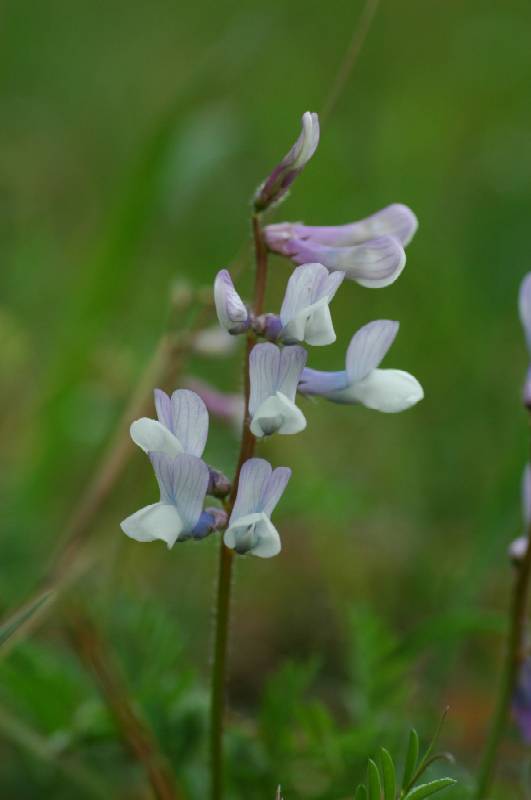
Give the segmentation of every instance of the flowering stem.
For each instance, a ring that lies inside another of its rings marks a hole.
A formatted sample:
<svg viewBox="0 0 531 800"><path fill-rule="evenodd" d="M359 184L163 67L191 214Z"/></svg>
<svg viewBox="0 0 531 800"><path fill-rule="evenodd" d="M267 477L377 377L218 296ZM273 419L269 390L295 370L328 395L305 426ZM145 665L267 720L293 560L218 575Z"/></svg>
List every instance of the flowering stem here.
<svg viewBox="0 0 531 800"><path fill-rule="evenodd" d="M223 721L225 705L226 666L230 616L230 600L234 551L226 547L221 538L219 555L218 582L216 601L215 634L212 677L210 746L211 770L211 800L221 800L223 793ZM244 364L244 382L245 410L239 456L231 493L225 504L225 508L229 518L232 511L236 497L240 472L244 463L253 456L256 440L250 429L250 422L248 409L250 392L249 357L256 340L255 332L250 330L247 335L246 350ZM267 249L263 236L259 213L254 213L252 219L252 225L256 266L253 309L255 315L260 315L263 311L267 278Z"/></svg>
<svg viewBox="0 0 531 800"><path fill-rule="evenodd" d="M481 763L476 790L475 800L484 800L487 796L495 766L499 747L506 725L507 718L512 696L521 665L525 657L524 646L525 628L531 571L531 525L527 534L528 545L523 560L515 566L517 571L513 588L510 610L510 625L507 641L505 660L497 704Z"/></svg>

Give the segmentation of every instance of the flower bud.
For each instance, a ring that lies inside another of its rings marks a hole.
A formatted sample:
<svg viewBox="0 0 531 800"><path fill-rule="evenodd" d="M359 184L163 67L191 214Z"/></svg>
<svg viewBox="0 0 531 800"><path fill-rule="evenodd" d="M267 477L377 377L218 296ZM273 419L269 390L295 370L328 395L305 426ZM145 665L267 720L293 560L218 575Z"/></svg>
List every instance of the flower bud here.
<svg viewBox="0 0 531 800"><path fill-rule="evenodd" d="M249 312L235 289L229 272L225 269L218 272L215 280L214 289L214 297L217 314L220 325L231 334L236 334L244 332L249 326Z"/></svg>
<svg viewBox="0 0 531 800"><path fill-rule="evenodd" d="M256 211L263 211L272 204L280 202L285 196L290 186L316 151L319 141L319 122L317 113L305 112L302 118L302 129L298 139L287 154L266 180L259 188L255 196L254 206Z"/></svg>

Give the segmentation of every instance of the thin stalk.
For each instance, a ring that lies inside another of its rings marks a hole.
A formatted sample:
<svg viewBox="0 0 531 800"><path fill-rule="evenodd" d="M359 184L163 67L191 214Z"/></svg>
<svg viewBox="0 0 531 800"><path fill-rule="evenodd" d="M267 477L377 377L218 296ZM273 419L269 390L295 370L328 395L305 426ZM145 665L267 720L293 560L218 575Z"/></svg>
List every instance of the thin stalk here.
<svg viewBox="0 0 531 800"><path fill-rule="evenodd" d="M520 668L525 658L525 632L529 591L529 584L531 576L531 524L527 533L528 545L523 559L516 567L516 575L513 587L510 609L510 621L505 658L496 708L480 766L475 796L475 800L484 800L487 796L496 764L500 743L505 731L512 696L518 677Z"/></svg>
<svg viewBox="0 0 531 800"><path fill-rule="evenodd" d="M211 790L211 800L220 800L223 796L223 722L225 707L225 693L230 615L230 605L234 551L226 547L221 537L219 556L218 579L215 613L215 631L212 676L210 744ZM248 409L250 393L249 357L256 340L255 333L248 331L244 365L244 381L245 411L239 455L231 493L225 505L229 518L234 505L241 469L244 463L253 456L256 440L250 429L250 422ZM259 214L253 214L252 223L256 265L253 308L254 314L259 316L263 311L267 278L267 249L264 241Z"/></svg>
<svg viewBox="0 0 531 800"><path fill-rule="evenodd" d="M110 656L103 640L90 618L81 609L68 612L68 630L73 647L82 663L92 675L111 714L126 746L135 760L143 767L154 794L157 800L180 800L183 796L176 786L175 778L167 760L162 754L152 733L136 711L117 668Z"/></svg>

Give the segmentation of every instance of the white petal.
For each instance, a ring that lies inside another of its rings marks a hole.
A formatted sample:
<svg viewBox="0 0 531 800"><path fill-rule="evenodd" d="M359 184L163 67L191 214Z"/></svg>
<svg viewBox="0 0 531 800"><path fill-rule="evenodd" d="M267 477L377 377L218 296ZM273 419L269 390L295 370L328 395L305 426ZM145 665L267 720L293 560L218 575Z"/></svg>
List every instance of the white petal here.
<svg viewBox="0 0 531 800"><path fill-rule="evenodd" d="M229 332L238 332L248 319L248 312L244 304L236 290L229 272L225 269L218 272L214 285L214 297L217 314L220 325Z"/></svg>
<svg viewBox="0 0 531 800"><path fill-rule="evenodd" d="M344 392L349 392L353 399L372 409L387 413L395 413L400 412L414 405L422 399L424 395L422 387L415 377L405 371L390 369L375 369L363 380L352 385Z"/></svg>
<svg viewBox="0 0 531 800"><path fill-rule="evenodd" d="M269 558L278 554L282 548L278 532L264 513L257 513L238 518L224 534L224 542L226 546L244 554L249 554L264 558Z"/></svg>
<svg viewBox="0 0 531 800"><path fill-rule="evenodd" d="M291 469L286 467L277 467L269 477L263 492L258 510L264 512L269 518L278 503L282 495L291 476Z"/></svg>
<svg viewBox="0 0 531 800"><path fill-rule="evenodd" d="M357 382L363 379L373 370L377 368L391 346L398 332L399 322L387 320L376 320L364 326L357 331L352 338L347 351L346 360L346 370L351 383Z"/></svg>
<svg viewBox="0 0 531 800"><path fill-rule="evenodd" d="M160 540L164 541L171 549L183 529L182 522L176 508L172 505L161 503L157 503L144 507L121 522L121 528L127 536L141 542Z"/></svg>
<svg viewBox="0 0 531 800"><path fill-rule="evenodd" d="M209 418L205 403L196 393L186 389L181 389L174 392L171 397L173 429L176 437L181 444L184 452L200 457L204 450L208 434Z"/></svg>
<svg viewBox="0 0 531 800"><path fill-rule="evenodd" d="M319 298L318 293L319 286L326 281L329 274L327 268L318 263L307 263L296 268L289 278L280 313L280 317L283 325L287 325L301 310L312 305Z"/></svg>
<svg viewBox="0 0 531 800"><path fill-rule="evenodd" d="M336 338L329 307L327 300L324 298L316 304L312 313L306 323L304 341L313 346L324 346L335 342Z"/></svg>
<svg viewBox="0 0 531 800"><path fill-rule="evenodd" d="M246 461L242 467L239 478L236 498L230 521L247 515L256 512L261 504L262 497L272 473L271 465L265 460L260 458L253 458Z"/></svg>
<svg viewBox="0 0 531 800"><path fill-rule="evenodd" d="M183 452L183 448L179 440L163 425L158 421L145 417L131 423L130 434L133 441L146 452L163 452L170 456L174 456Z"/></svg>
<svg viewBox="0 0 531 800"><path fill-rule="evenodd" d="M250 388L249 413L253 415L258 407L271 395L275 392L277 387L279 367L281 356L280 349L272 343L257 344L252 350L249 359L250 381Z"/></svg>
<svg viewBox="0 0 531 800"><path fill-rule="evenodd" d="M304 348L297 346L288 346L283 348L281 352L277 382L274 388L277 392L281 393L292 402L294 402L299 381L307 359L307 353Z"/></svg>
<svg viewBox="0 0 531 800"><path fill-rule="evenodd" d="M286 434L294 434L306 429L306 420L303 414L292 401L279 391L264 401L253 416L250 427L251 432L258 438L275 433Z"/></svg>
<svg viewBox="0 0 531 800"><path fill-rule="evenodd" d="M209 471L207 466L201 459L189 454L181 454L175 458L173 463L175 504L182 520L184 532L189 533L196 525L200 517L209 481Z"/></svg>
<svg viewBox="0 0 531 800"><path fill-rule="evenodd" d="M524 277L520 286L518 301L520 318L524 329L528 348L531 353L531 272Z"/></svg>

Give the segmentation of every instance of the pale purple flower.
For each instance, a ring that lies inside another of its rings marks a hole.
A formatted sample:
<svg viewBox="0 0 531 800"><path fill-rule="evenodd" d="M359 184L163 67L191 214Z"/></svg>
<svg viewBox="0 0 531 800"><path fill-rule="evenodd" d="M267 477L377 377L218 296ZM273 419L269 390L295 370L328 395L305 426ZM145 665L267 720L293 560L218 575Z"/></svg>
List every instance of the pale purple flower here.
<svg viewBox="0 0 531 800"><path fill-rule="evenodd" d="M209 471L207 465L198 457L185 453L172 457L165 453L151 452L150 456L160 489L160 501L146 506L122 521L121 528L127 536L141 542L163 540L170 549L176 542L191 538L203 538L225 522L220 509L202 511L209 480Z"/></svg>
<svg viewBox="0 0 531 800"><path fill-rule="evenodd" d="M316 151L319 141L319 122L317 113L305 112L302 118L302 130L297 140L288 153L256 192L254 204L257 211L261 211L283 199L292 183Z"/></svg>
<svg viewBox="0 0 531 800"><path fill-rule="evenodd" d="M400 204L393 204L363 220L340 226L307 226L301 223L283 223L266 226L265 239L270 249L290 258L298 265L307 262L319 262L332 271L338 270L345 272L347 278L369 288L380 288L393 283L401 273L406 263L404 247L412 238L418 226L416 216L408 207Z"/></svg>
<svg viewBox="0 0 531 800"><path fill-rule="evenodd" d="M379 365L395 339L399 326L398 322L386 320L378 320L365 325L354 335L347 350L345 371L323 372L311 369L304 369L299 386L300 393L311 395L320 395L336 403L347 404L359 403L369 408L388 413L400 412L414 405L423 398L423 390L416 378L404 371L392 369L379 369Z"/></svg>
<svg viewBox="0 0 531 800"><path fill-rule="evenodd" d="M306 352L302 347L289 346L282 349L271 343L263 343L255 346L251 352L249 361L250 387L249 411L251 418L250 431L259 438L278 432L282 434L294 434L306 428L306 418L295 404L295 397L299 380L307 358Z"/></svg>
<svg viewBox="0 0 531 800"><path fill-rule="evenodd" d="M528 532L531 525L531 465L526 464L522 478L522 487L521 491L522 505L522 514L524 525L524 530L523 534L512 542L509 548L509 555L512 561L517 565L522 561L527 551L528 543Z"/></svg>
<svg viewBox="0 0 531 800"><path fill-rule="evenodd" d="M531 360L531 271L524 278L521 284L519 294L519 312L524 331L528 352ZM523 398L525 406L531 410L531 363L527 371L526 378L523 390Z"/></svg>
<svg viewBox="0 0 531 800"><path fill-rule="evenodd" d="M527 744L531 744L531 660L527 657L520 669L517 684L513 693L512 704L512 713L524 740Z"/></svg>
<svg viewBox="0 0 531 800"><path fill-rule="evenodd" d="M334 247L348 247L366 242L366 241L384 236L391 236L399 240L403 246L409 244L418 227L418 220L413 211L405 205L396 203L386 207L364 219L343 225L331 226L307 226L302 223L281 223L268 225L265 229L266 240L270 248L284 255L288 255L285 249L285 244L291 239L309 240L313 242Z"/></svg>
<svg viewBox="0 0 531 800"><path fill-rule="evenodd" d="M270 520L271 514L279 501L291 475L291 469L284 467L279 467L274 470L266 460L254 458L245 462L240 473L236 500L229 522L229 526L224 535L224 544L240 554L249 554L264 558L268 558L278 554L281 549L280 536Z"/></svg>
<svg viewBox="0 0 531 800"><path fill-rule="evenodd" d="M131 423L130 434L134 442L146 452L160 452L172 456L183 452L198 457L202 455L206 444L209 423L207 410L204 402L197 394L186 389L176 390L170 397L160 389L154 389L155 404L158 420L144 417Z"/></svg>
<svg viewBox="0 0 531 800"><path fill-rule="evenodd" d="M236 334L245 331L249 326L249 314L248 310L235 289L229 272L225 268L217 273L214 285L214 297L217 314L220 325L231 334Z"/></svg>
<svg viewBox="0 0 531 800"><path fill-rule="evenodd" d="M280 314L281 328L279 338L286 343L305 342L311 345L328 345L335 341L336 337L329 309L329 305L344 278L344 273L338 272L330 274L324 266L318 263L308 263L296 268L289 279Z"/></svg>

